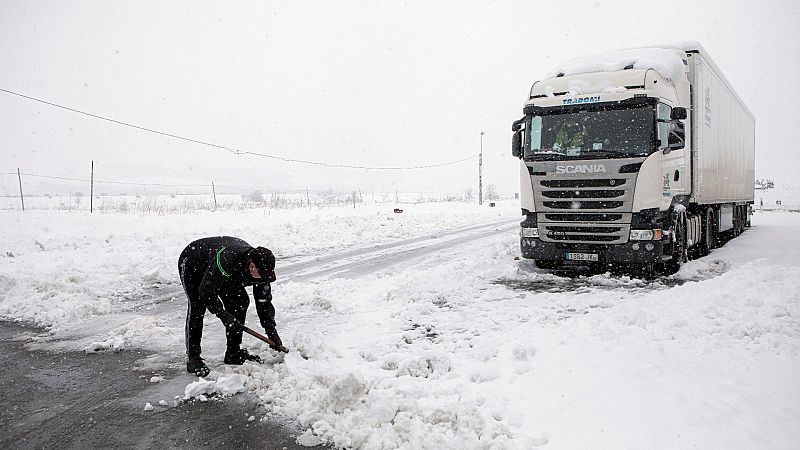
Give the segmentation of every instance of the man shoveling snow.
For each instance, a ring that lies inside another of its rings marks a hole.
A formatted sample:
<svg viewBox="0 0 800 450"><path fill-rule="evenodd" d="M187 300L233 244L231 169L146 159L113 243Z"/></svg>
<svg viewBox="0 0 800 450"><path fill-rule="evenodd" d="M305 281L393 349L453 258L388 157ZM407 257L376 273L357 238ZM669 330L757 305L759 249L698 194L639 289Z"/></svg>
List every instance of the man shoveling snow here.
<svg viewBox="0 0 800 450"><path fill-rule="evenodd" d="M272 304L271 282L275 281L275 257L269 249L262 247L252 247L246 242L235 237L224 236L199 239L189 244L180 255L178 265L181 282L188 298L188 308L185 333L187 361L187 371L205 377L210 370L201 357L201 344L204 314L206 309L219 318L226 327L227 348L224 359L225 364L241 365L245 361L261 362L257 355L252 355L245 349L240 348L246 313L250 300L244 287L252 286L258 317L270 340L275 344L272 348L279 351L286 351L276 330L275 310Z"/></svg>

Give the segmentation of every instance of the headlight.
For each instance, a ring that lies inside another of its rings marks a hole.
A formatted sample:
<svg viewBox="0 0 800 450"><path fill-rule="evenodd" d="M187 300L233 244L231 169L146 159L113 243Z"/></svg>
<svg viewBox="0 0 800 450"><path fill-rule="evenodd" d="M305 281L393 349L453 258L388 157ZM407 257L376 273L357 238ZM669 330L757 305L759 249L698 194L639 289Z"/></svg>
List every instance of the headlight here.
<svg viewBox="0 0 800 450"><path fill-rule="evenodd" d="M630 240L637 240L641 241L648 240L660 240L662 236L662 229L655 229L653 230L630 230Z"/></svg>
<svg viewBox="0 0 800 450"><path fill-rule="evenodd" d="M521 236L525 238L537 238L539 237L538 228L521 228Z"/></svg>
<svg viewBox="0 0 800 450"><path fill-rule="evenodd" d="M630 230L630 240L652 240L653 236L653 232L650 230Z"/></svg>

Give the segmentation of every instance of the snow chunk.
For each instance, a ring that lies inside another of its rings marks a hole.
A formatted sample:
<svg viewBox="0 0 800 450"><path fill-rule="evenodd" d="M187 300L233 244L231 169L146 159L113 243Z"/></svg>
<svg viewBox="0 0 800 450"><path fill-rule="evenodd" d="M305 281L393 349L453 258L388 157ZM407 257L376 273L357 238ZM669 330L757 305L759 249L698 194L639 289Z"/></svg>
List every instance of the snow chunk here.
<svg viewBox="0 0 800 450"><path fill-rule="evenodd" d="M626 86L617 86L610 80L603 80L593 84L583 80L569 80L569 95L584 95L600 93L621 93L627 91ZM546 91L548 96L554 96L554 90L553 86L546 86Z"/></svg>
<svg viewBox="0 0 800 450"><path fill-rule="evenodd" d="M369 386L364 378L353 374L347 374L345 377L337 379L331 384L328 393L328 397L324 403L327 403L330 410L339 413L349 409L353 410L357 408L369 390Z"/></svg>
<svg viewBox="0 0 800 450"><path fill-rule="evenodd" d="M144 407L144 411L150 411L154 410L154 406L151 403L147 402Z"/></svg>
<svg viewBox="0 0 800 450"><path fill-rule="evenodd" d="M295 440L300 445L308 447L312 447L317 446L325 442L319 437L314 435L312 429L308 429Z"/></svg>
<svg viewBox="0 0 800 450"><path fill-rule="evenodd" d="M124 350L125 344L124 338L120 337L114 337L101 342L93 342L84 348L85 353L92 353L107 350L111 350L117 352Z"/></svg>
<svg viewBox="0 0 800 450"><path fill-rule="evenodd" d="M197 381L193 382L186 386L183 399L188 400L193 398L197 398L201 401L206 401L208 396L214 395L227 396L231 396L237 393L244 391L244 386L245 376L237 374L232 374L227 376L219 377L216 381L211 381L201 378Z"/></svg>
<svg viewBox="0 0 800 450"><path fill-rule="evenodd" d="M452 363L449 357L443 353L425 351L410 355L398 362L398 376L408 375L412 377L436 379L451 371Z"/></svg>
<svg viewBox="0 0 800 450"><path fill-rule="evenodd" d="M604 72L611 72L621 70L631 65L634 69L654 69L662 76L672 81L676 81L684 77L684 66L683 61L678 50L662 48L639 48L614 51L576 58L562 63L546 75L549 77L555 77L561 74L568 76L587 73Z"/></svg>
<svg viewBox="0 0 800 450"><path fill-rule="evenodd" d="M154 376L150 378L149 382L152 383L158 383L162 381L164 381L164 377L160 376Z"/></svg>

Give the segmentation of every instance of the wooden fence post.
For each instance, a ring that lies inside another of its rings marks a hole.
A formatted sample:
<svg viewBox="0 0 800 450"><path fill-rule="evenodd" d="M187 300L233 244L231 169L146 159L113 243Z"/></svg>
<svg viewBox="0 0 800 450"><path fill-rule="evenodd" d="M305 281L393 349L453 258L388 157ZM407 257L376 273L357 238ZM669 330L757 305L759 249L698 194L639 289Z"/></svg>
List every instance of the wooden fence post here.
<svg viewBox="0 0 800 450"><path fill-rule="evenodd" d="M215 190L215 186L213 180L212 181L212 190L214 201L214 210L218 209L217 208L217 202Z"/></svg>

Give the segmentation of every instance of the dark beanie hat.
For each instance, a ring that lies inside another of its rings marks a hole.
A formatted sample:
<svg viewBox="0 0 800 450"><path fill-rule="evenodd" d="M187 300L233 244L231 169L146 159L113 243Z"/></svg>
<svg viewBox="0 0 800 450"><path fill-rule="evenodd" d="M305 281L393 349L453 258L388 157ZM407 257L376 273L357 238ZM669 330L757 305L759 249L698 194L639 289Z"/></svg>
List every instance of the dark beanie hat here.
<svg viewBox="0 0 800 450"><path fill-rule="evenodd" d="M268 249L264 247L257 247L250 250L249 255L252 261L261 273L267 273L275 270L275 258L272 252Z"/></svg>

